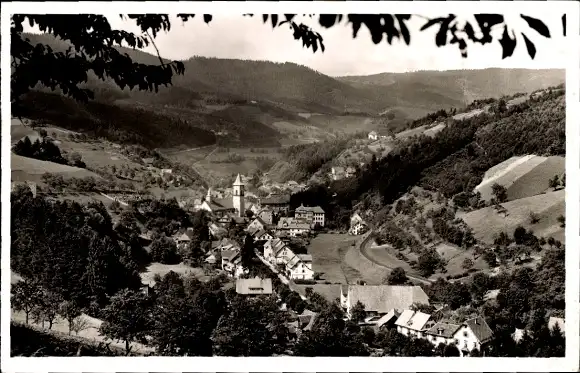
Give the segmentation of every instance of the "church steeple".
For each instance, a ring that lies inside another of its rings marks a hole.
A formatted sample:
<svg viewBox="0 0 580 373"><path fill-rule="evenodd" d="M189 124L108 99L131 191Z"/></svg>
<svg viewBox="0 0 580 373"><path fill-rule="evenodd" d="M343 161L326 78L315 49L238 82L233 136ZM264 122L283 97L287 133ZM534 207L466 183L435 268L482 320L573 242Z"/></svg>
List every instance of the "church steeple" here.
<svg viewBox="0 0 580 373"><path fill-rule="evenodd" d="M206 194L205 201L207 201L208 203L211 202L211 187L208 187L207 196Z"/></svg>
<svg viewBox="0 0 580 373"><path fill-rule="evenodd" d="M244 193L245 195L244 185L241 180L240 174L238 174L234 182L233 187L233 194L232 199L233 205L236 210L239 217L245 216L245 203L244 198L245 200Z"/></svg>

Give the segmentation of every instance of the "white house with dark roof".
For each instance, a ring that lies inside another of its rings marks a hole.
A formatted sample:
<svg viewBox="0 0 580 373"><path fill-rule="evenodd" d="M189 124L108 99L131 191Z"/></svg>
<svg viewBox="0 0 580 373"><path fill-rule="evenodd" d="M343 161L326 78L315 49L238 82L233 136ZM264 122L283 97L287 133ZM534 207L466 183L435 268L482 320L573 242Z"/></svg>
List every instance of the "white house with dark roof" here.
<svg viewBox="0 0 580 373"><path fill-rule="evenodd" d="M444 322L438 322L432 327L424 333L427 340L431 342L434 346L438 346L441 343L448 345L456 343L455 338L455 333L461 328L461 324L456 324Z"/></svg>
<svg viewBox="0 0 580 373"><path fill-rule="evenodd" d="M376 319L368 320L368 322L373 321L372 324L373 323L377 330L379 330L383 328L387 328L388 329L396 326L395 323L401 314L402 313L394 309L391 310L391 311L375 320ZM378 316L373 316L376 317Z"/></svg>
<svg viewBox="0 0 580 373"><path fill-rule="evenodd" d="M261 230L266 230L269 226L269 224L268 224L258 216L259 217L254 218L247 227L246 231L250 232L250 231L255 229L256 231Z"/></svg>
<svg viewBox="0 0 580 373"><path fill-rule="evenodd" d="M288 262L291 258L296 257L294 253L279 237L274 239L266 242L264 246L264 256L266 260L273 264L284 264Z"/></svg>
<svg viewBox="0 0 580 373"><path fill-rule="evenodd" d="M236 279L236 293L244 295L268 295L272 294L273 288L271 279L268 278L264 279L257 277L256 278L244 279Z"/></svg>
<svg viewBox="0 0 580 373"><path fill-rule="evenodd" d="M351 218L350 221L350 226L349 231L348 233L352 235L358 235L362 234L366 232L368 228L367 224L364 220L360 215L359 213L354 213Z"/></svg>
<svg viewBox="0 0 580 373"><path fill-rule="evenodd" d="M273 224L274 216L273 211L267 209L263 209L258 212L256 217L261 219L264 223L268 225L272 225Z"/></svg>
<svg viewBox="0 0 580 373"><path fill-rule="evenodd" d="M379 135L377 131L371 131L368 135L368 139L371 140L378 140L379 136Z"/></svg>
<svg viewBox="0 0 580 373"><path fill-rule="evenodd" d="M314 280L314 272L312 269L312 256L304 254L299 254L290 259L290 260L286 265L286 269L288 274L291 279L296 280Z"/></svg>
<svg viewBox="0 0 580 373"><path fill-rule="evenodd" d="M395 324L399 333L409 337L423 338L425 333L435 322L431 322L431 315L418 311L408 310L403 311L399 317L396 321Z"/></svg>
<svg viewBox="0 0 580 373"><path fill-rule="evenodd" d="M313 228L318 223L321 227L325 227L325 212L321 207L317 206L311 207L302 205L295 209L295 218L304 220L309 222Z"/></svg>
<svg viewBox="0 0 580 373"><path fill-rule="evenodd" d="M464 356L475 349L481 350L482 346L490 342L493 338L493 332L483 317L478 316L474 318L469 319L462 323L460 328L455 332L454 336L455 342L462 356Z"/></svg>
<svg viewBox="0 0 580 373"><path fill-rule="evenodd" d="M370 315L383 315L394 309L401 312L408 309L414 304L424 304L429 305L429 300L427 295L420 286L400 285L348 285L341 288L341 304L348 314L353 306L359 301L365 306L365 311Z"/></svg>

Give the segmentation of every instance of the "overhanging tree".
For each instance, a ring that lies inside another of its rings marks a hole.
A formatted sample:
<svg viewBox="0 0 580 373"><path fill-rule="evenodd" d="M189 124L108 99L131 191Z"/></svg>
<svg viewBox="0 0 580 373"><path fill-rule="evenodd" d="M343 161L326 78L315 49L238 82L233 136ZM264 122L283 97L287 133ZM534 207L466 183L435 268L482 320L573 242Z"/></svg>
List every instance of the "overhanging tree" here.
<svg viewBox="0 0 580 373"><path fill-rule="evenodd" d="M95 98L91 90L81 87L81 83L87 82L89 72L101 80L111 80L121 88L155 91L161 86L171 85L173 74L183 74L185 70L183 62L162 60L153 40L160 31L168 32L171 27L170 16L165 14L120 15L124 19L132 20L140 27L142 35L113 29L105 16L93 14L67 15L17 15L11 17L11 103L18 105L23 95L39 84L52 89L60 89L63 94L83 102ZM503 28L503 35L497 41L502 45L502 58L510 57L516 48L518 38L523 39L529 56L533 59L536 54L536 48L528 31L515 31L502 14L474 14L475 22L466 21L454 14L427 19L419 32L439 26L434 40L436 46L457 45L463 57L467 57L468 43L486 45L494 41L492 28ZM369 30L373 43L378 44L384 41L391 44L395 38L401 40L407 45L411 44L412 36L407 24L414 15L406 14L322 14L317 16L320 27L329 28L345 23L352 28L354 39L363 25ZM263 14L262 21L271 24L272 28L288 27L294 39L301 41L304 47L311 48L314 53L318 51L324 52L325 48L322 35L306 24L296 22L296 14L272 15ZM25 22L61 39L71 45L64 52L54 51L50 46L40 43L33 45L23 34ZM159 57L159 65L136 63L128 54L119 52L118 47L143 48L150 44L154 46ZM550 38L552 34L543 21L524 15L520 15L530 28L543 37ZM195 14L177 14L184 22L193 19ZM203 14L203 22L211 23L213 15ZM566 35L566 14L562 18L562 33Z"/></svg>

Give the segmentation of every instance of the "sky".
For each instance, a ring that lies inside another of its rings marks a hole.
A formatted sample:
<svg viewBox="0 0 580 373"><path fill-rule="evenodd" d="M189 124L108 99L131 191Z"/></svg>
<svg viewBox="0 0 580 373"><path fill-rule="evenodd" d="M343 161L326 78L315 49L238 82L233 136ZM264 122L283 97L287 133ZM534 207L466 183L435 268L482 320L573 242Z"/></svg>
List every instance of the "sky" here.
<svg viewBox="0 0 580 373"><path fill-rule="evenodd" d="M172 25L170 32L158 34L154 42L163 58L183 60L195 56L290 62L304 65L331 76L356 75L367 75L385 72L402 72L424 70L478 69L491 67L520 68L565 68L565 39L562 35L561 12L543 12L537 15L530 11L527 15L542 19L548 26L553 37L548 40L529 27L517 14L505 16L509 23L515 30L522 31L534 42L538 51L535 60L531 60L527 53L522 37L518 34L518 45L512 57L502 60L501 55L502 50L497 39L490 45L469 44L468 58L462 58L456 44L439 48L433 43L438 26L422 32L418 31L425 22L425 15L414 16L407 24L411 34L411 45L407 47L402 40L394 39L392 46L384 40L377 46L371 41L369 30L362 26L356 39L352 39L352 28L345 21L329 29L321 28L316 17L303 19L306 23L323 36L326 51L313 53L311 49L304 48L301 42L293 40L292 31L285 26L273 30L269 23L264 24L260 16L249 17L230 15L214 15L212 22L206 25L200 16L185 23L175 17L171 17ZM116 14L107 17L113 28L141 33L133 20L123 20ZM504 28L496 28L492 33L499 38ZM475 21L470 16L458 14L459 19ZM149 46L145 51L155 54L154 46ZM429 14L430 18L444 14Z"/></svg>

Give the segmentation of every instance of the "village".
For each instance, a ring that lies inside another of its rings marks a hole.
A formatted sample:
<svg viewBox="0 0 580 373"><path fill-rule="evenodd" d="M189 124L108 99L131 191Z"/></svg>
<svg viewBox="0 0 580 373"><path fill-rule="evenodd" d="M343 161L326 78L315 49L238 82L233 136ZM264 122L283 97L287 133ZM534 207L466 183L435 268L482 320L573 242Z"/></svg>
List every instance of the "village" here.
<svg viewBox="0 0 580 373"><path fill-rule="evenodd" d="M218 237L232 221L241 226L256 244L255 254L272 272L272 277L277 277L306 300L306 296L295 284L316 284L316 270L313 266L313 259L311 254L295 254L289 244L292 240L314 236L325 227L325 211L318 206L300 206L294 210L294 217L280 216L290 213L290 195L273 195L246 206L244 185L239 174L232 185L232 195L224 198L214 198L210 187L205 200L195 209L206 211L214 218L209 227L212 237ZM392 329L405 336L428 340L435 347L440 344L457 346L462 356L468 356L471 351L480 349L493 340L493 332L482 316L472 317L459 322L448 322L442 316L449 307L444 304L431 304L425 291L419 285L397 285L343 284L340 288L340 298L336 299L345 312L347 319L353 317L353 310L363 305L364 317L357 316L359 325L373 328L377 332L386 329ZM249 270L242 265L241 248L239 243L229 238L213 241L212 248L206 254L205 262L216 265L234 281L236 292L241 295L250 297L275 294L271 278L248 277ZM298 336L304 331L310 330L317 316L316 312L306 309L302 313L295 315L295 320L288 323L289 330ZM369 227L359 214L352 215L349 235L359 236L369 231ZM191 230L186 230L173 237L178 247L188 245L191 239ZM421 312L426 308L434 309L431 313ZM554 318L551 323L563 322ZM252 213L241 213L247 210Z"/></svg>

